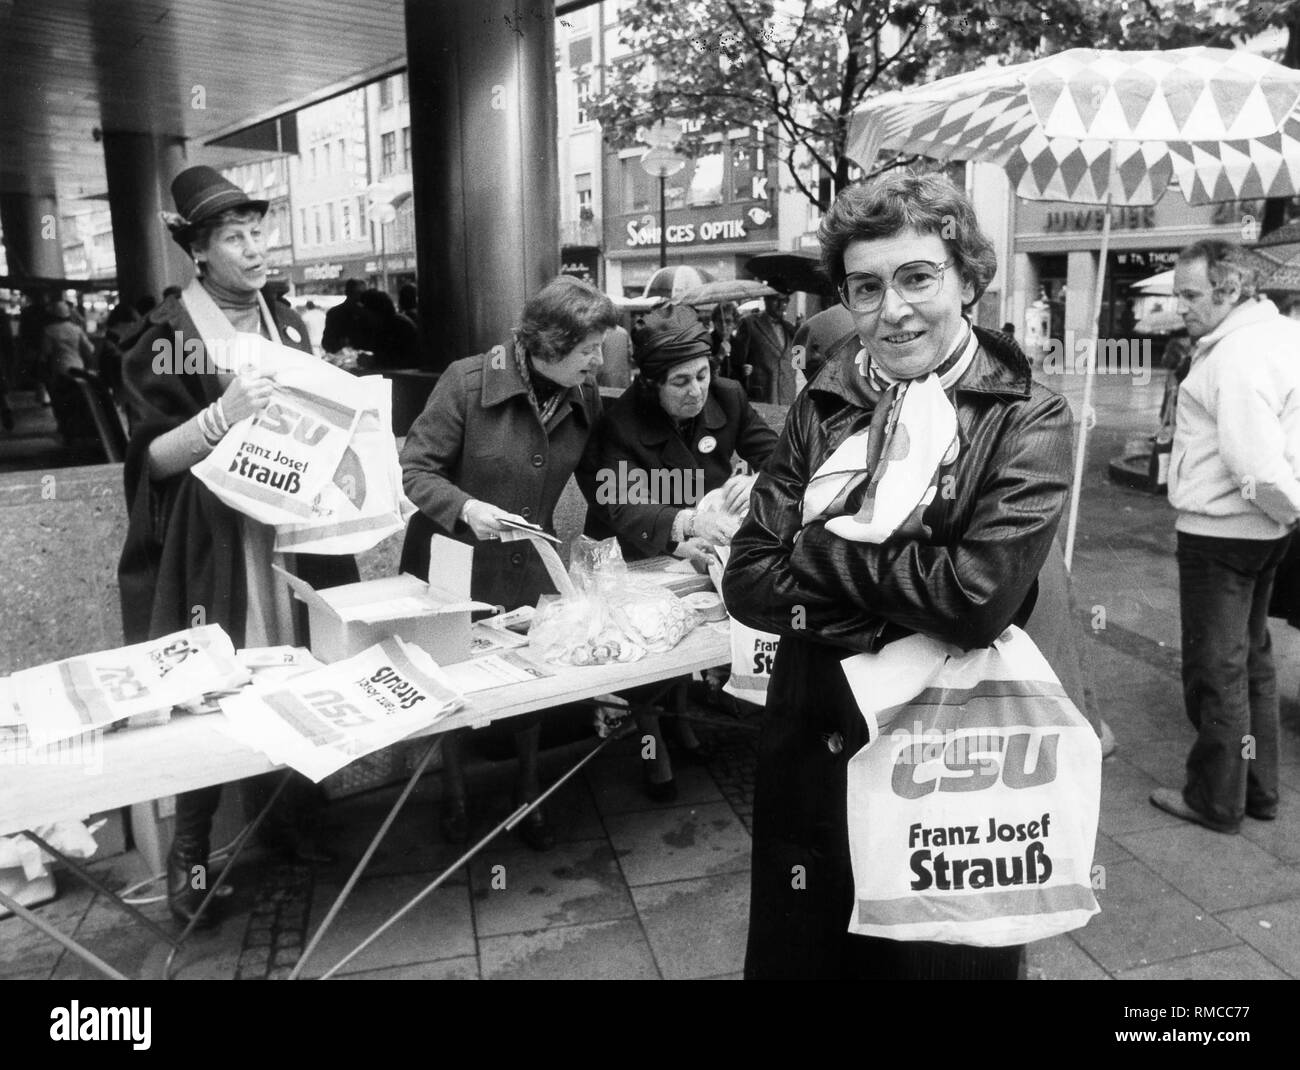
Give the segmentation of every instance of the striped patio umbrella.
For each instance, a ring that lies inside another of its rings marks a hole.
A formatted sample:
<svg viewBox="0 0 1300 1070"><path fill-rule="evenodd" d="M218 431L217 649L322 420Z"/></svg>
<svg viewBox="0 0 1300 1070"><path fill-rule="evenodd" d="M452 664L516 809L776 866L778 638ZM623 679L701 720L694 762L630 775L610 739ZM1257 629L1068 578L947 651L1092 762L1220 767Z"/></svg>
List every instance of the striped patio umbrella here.
<svg viewBox="0 0 1300 1070"><path fill-rule="evenodd" d="M1151 205L1175 185L1191 205L1300 194L1300 73L1247 52L1201 47L1164 51L1115 51L1075 49L1015 66L985 68L872 99L855 112L850 123L846 154L868 170L879 153L914 153L941 160L978 160L1002 165L1020 198L1109 205ZM1093 366L1089 358L1066 544L1067 566L1072 558L1090 409ZM1112 213L1105 212L1092 321L1099 321Z"/></svg>

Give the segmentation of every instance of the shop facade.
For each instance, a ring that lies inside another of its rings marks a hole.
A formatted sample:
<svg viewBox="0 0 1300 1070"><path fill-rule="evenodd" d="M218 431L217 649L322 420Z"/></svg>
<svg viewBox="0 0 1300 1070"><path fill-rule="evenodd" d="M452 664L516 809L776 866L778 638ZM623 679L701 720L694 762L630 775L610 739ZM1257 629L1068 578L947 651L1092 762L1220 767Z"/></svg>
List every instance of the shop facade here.
<svg viewBox="0 0 1300 1070"><path fill-rule="evenodd" d="M668 266L688 265L706 272L716 280L752 277L743 268L749 257L780 248L779 164L774 139L760 129L736 130L706 139L704 151L665 183L665 229ZM606 292L638 297L660 264L659 180L647 174L640 161L645 148L605 152L602 233Z"/></svg>
<svg viewBox="0 0 1300 1070"><path fill-rule="evenodd" d="M1107 209L1099 206L1027 201L1009 197L1011 215L1011 284L1006 315L1023 338L1046 331L1047 337L1064 338L1069 331L1077 338L1092 337L1092 303ZM1159 203L1149 206L1113 206L1110 210L1111 230L1098 332L1099 339L1123 339L1132 335L1135 322L1147 313L1175 307L1172 295L1134 295L1131 286L1173 266L1179 250L1200 239L1219 239L1239 243L1253 241L1265 202L1253 200L1192 207L1173 189Z"/></svg>

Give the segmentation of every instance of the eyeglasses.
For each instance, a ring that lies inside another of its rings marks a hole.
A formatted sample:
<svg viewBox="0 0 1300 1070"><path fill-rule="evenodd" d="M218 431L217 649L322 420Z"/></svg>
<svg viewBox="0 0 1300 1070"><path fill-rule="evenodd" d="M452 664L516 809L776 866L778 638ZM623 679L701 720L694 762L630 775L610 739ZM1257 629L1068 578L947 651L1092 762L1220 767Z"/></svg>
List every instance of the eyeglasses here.
<svg viewBox="0 0 1300 1070"><path fill-rule="evenodd" d="M894 273L892 280L887 284L878 275L862 272L849 274L839 286L839 294L844 305L853 312L862 313L874 312L882 306L887 288L891 288L907 303L917 303L930 300L938 294L942 286L944 269L952 265L952 261L941 263L918 260L901 265Z"/></svg>

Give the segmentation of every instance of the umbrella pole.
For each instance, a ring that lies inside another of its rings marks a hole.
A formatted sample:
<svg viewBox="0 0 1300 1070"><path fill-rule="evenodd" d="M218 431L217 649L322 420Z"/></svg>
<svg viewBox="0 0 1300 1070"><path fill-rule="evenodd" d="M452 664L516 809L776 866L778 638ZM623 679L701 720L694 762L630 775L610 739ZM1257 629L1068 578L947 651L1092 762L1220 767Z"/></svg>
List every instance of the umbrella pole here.
<svg viewBox="0 0 1300 1070"><path fill-rule="evenodd" d="M1101 311L1108 258L1111 218L1112 194L1108 191L1102 234L1099 262L1094 291L1091 320L1093 329L1091 342L1087 349L1084 391L1067 530L1064 560L1067 571L1072 570L1072 558L1077 528L1088 433L1092 419L1092 391Z"/></svg>

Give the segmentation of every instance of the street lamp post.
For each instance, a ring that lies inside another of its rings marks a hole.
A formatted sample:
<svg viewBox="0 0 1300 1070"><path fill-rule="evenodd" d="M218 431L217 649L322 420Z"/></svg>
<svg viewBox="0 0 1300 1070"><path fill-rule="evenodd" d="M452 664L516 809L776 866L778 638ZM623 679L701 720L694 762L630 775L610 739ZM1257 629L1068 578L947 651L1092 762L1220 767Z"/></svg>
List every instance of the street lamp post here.
<svg viewBox="0 0 1300 1070"><path fill-rule="evenodd" d="M684 168L686 161L670 149L662 148L652 148L642 157L641 165L647 173L659 179L660 268L667 266L666 206L666 179L676 174Z"/></svg>

